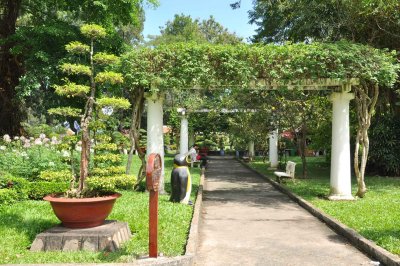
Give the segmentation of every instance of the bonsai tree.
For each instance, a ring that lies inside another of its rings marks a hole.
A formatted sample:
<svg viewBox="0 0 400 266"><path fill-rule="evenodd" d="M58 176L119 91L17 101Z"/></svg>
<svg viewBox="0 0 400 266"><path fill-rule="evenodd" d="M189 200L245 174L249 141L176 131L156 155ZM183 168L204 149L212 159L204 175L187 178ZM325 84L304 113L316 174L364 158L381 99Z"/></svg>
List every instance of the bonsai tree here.
<svg viewBox="0 0 400 266"><path fill-rule="evenodd" d="M89 169L91 142L91 132L90 127L95 111L104 108L113 110L118 109L126 109L130 107L130 103L127 99L115 97L109 97L112 88L119 87L123 82L123 78L122 74L109 70L111 67L119 62L119 58L115 55L102 52L95 52L95 44L100 40L106 36L106 31L103 27L93 24L86 24L80 27L81 34L88 39L89 44L85 44L77 41L73 41L65 46L68 53L79 62L86 60L86 64L65 62L60 65L61 71L69 76L71 76L76 83L66 77L64 85L55 86L55 92L59 95L70 97L80 97L84 98L84 104L83 109L68 107L62 107L50 109L48 113L70 116L80 116L81 140L80 172L78 186L77 188L73 187L67 192L67 197L82 197L89 196L86 187L86 179L89 174Z"/></svg>

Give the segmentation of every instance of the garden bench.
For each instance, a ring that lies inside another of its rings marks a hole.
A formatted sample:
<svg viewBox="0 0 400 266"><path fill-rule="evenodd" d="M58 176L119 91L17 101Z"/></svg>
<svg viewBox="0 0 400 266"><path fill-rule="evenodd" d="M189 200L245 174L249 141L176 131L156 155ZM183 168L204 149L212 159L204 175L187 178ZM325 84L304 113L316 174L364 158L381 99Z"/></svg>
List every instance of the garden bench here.
<svg viewBox="0 0 400 266"><path fill-rule="evenodd" d="M202 160L199 160L195 157L191 160L190 164L191 162L191 168L195 167L194 166L198 167L200 165L201 161Z"/></svg>
<svg viewBox="0 0 400 266"><path fill-rule="evenodd" d="M283 177L284 178L289 178L293 180L294 180L295 176L295 169L296 163L292 162L293 161L288 161L286 165L286 170L285 172L275 171L274 174L276 177L278 183L281 183Z"/></svg>
<svg viewBox="0 0 400 266"><path fill-rule="evenodd" d="M251 160L251 158L247 156L243 156L242 158L243 162L249 163Z"/></svg>

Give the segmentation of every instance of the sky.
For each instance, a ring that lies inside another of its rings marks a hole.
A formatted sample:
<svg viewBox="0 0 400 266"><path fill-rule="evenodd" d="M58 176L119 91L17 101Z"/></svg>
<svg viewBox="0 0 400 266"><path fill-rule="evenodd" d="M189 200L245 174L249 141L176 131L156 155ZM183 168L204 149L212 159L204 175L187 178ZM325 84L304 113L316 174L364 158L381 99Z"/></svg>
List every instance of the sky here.
<svg viewBox="0 0 400 266"><path fill-rule="evenodd" d="M236 1L234 0L159 0L160 4L156 9L149 7L145 7L145 21L143 34L146 39L147 35L160 35L160 26L164 27L167 21L173 20L175 14L180 14L189 15L194 19L199 18L200 20L207 19L212 15L217 21L231 32L234 32L245 40L255 34L255 25L248 24L248 11L252 9L252 0L241 0L241 8L234 10L228 5Z"/></svg>

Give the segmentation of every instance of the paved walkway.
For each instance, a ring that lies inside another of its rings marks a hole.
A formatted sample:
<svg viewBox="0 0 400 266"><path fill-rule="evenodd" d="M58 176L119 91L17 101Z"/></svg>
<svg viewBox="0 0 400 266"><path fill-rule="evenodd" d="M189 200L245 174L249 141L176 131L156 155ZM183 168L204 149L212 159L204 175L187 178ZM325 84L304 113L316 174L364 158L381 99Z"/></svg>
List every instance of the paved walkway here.
<svg viewBox="0 0 400 266"><path fill-rule="evenodd" d="M213 159L207 169L202 212L199 233L199 244L195 264L211 266L216 265L319 265L370 265L371 260L351 245L342 237L337 234L286 196L275 189L263 179L234 160Z"/></svg>

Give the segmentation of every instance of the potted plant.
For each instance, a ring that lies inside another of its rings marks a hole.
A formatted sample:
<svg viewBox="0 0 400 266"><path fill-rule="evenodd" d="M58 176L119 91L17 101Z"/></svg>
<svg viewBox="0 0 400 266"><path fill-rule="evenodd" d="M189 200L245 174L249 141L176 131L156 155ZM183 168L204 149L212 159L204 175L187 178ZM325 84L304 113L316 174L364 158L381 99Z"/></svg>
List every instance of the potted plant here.
<svg viewBox="0 0 400 266"><path fill-rule="evenodd" d="M50 109L48 113L66 116L81 117L80 124L81 143L80 166L79 177L77 182L72 181L70 189L66 193L49 195L43 198L50 202L56 215L62 222L64 226L73 228L94 227L102 224L110 212L115 201L121 194L111 192L112 187L94 182L88 186L89 166L91 155L91 125L95 113L101 109L106 110L111 115L110 110L123 109L129 108L130 104L127 99L108 96L124 82L122 74L108 69L119 61L118 57L114 55L95 51L95 43L106 36L106 31L103 27L93 24L86 24L80 27L81 34L88 39L89 45L76 41L66 44L66 49L72 58L81 62L87 58L88 64L63 62L60 66L61 71L67 74L72 80L67 78L64 85L55 86L55 92L59 95L70 97L84 97L84 108L61 107Z"/></svg>

